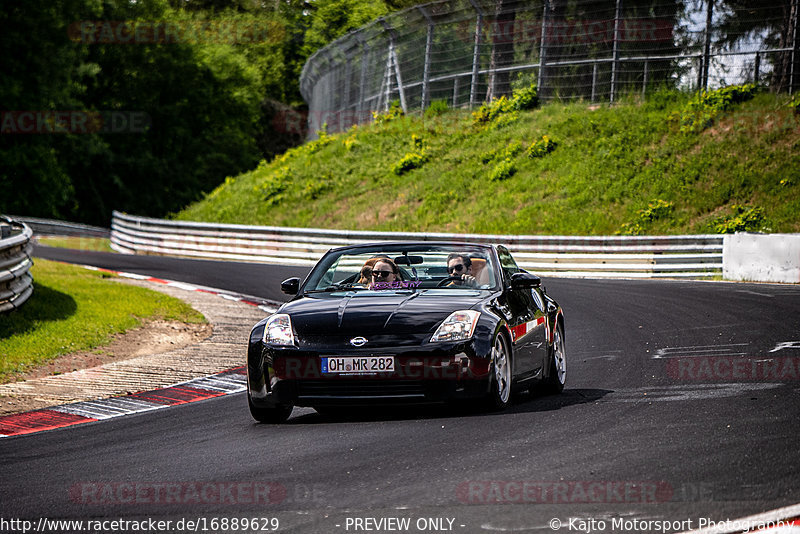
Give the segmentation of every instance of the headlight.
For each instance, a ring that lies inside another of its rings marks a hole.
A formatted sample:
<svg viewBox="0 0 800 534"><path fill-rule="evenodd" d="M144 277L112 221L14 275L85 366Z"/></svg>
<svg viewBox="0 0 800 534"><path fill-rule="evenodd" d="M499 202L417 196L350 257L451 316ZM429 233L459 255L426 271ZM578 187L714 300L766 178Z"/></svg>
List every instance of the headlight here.
<svg viewBox="0 0 800 534"><path fill-rule="evenodd" d="M263 342L275 345L287 345L291 346L295 345L295 339L293 333L289 314L275 314L268 319L264 331Z"/></svg>
<svg viewBox="0 0 800 534"><path fill-rule="evenodd" d="M460 310L452 313L439 327L431 339L431 342L452 341L466 340L471 338L474 332L480 313L481 312L470 310Z"/></svg>

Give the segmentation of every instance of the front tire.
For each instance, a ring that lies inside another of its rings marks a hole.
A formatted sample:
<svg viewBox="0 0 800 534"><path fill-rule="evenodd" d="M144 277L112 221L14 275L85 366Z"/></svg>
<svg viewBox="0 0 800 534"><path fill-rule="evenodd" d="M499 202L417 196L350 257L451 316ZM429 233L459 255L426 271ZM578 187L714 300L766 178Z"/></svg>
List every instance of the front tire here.
<svg viewBox="0 0 800 534"><path fill-rule="evenodd" d="M250 412L253 418L260 423L275 424L279 424L285 422L290 416L293 410L293 405L277 405L270 407L255 406L248 392L247 396Z"/></svg>
<svg viewBox="0 0 800 534"><path fill-rule="evenodd" d="M563 331L561 326L558 326L555 331L553 345L551 349L550 359L550 367L548 376L545 380L542 389L543 393L554 394L558 394L562 392L564 388L566 380L566 367L567 365Z"/></svg>
<svg viewBox="0 0 800 534"><path fill-rule="evenodd" d="M511 396L512 369L511 364L511 357L507 342L502 334L498 334L494 342L492 349L492 362L491 387L485 403L487 409L494 411L500 411L505 409L509 405Z"/></svg>

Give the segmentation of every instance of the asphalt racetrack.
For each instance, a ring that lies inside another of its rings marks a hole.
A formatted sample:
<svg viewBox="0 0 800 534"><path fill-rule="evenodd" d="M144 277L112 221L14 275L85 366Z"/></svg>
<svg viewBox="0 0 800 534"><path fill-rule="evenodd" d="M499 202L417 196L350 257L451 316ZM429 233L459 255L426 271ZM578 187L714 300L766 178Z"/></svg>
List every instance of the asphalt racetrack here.
<svg viewBox="0 0 800 534"><path fill-rule="evenodd" d="M250 417L243 394L0 441L0 515L7 531L21 532L24 524L51 532L94 531L259 532L679 532L800 502L800 287L710 282L544 279L548 292L561 303L566 317L567 387L561 396L519 395L511 409L498 414L436 407L395 410L367 409L343 418L325 417L310 409L296 409L287 425L256 424ZM39 247L37 256L199 284L280 301L279 281L292 275L305 276L307 268L79 252ZM84 521L81 525L54 524L54 520Z"/></svg>

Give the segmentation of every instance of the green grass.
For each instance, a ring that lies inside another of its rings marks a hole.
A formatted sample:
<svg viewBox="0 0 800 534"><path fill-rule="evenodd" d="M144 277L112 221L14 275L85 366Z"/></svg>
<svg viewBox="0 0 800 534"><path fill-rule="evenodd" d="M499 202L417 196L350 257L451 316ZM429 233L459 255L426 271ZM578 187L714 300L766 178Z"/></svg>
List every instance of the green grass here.
<svg viewBox="0 0 800 534"><path fill-rule="evenodd" d="M0 382L6 382L15 375L63 354L94 348L108 343L112 335L140 325L143 319L163 319L194 323L206 322L204 317L182 301L155 291L118 283L108 279L111 275L73 266L37 259L32 270L34 281L34 293L20 309L8 314L0 315Z"/></svg>
<svg viewBox="0 0 800 534"><path fill-rule="evenodd" d="M248 224L392 231L430 231L522 234L606 235L617 233L669 234L713 233L721 221L737 216L737 205L764 209L759 231L800 232L800 119L786 103L787 97L763 93L716 116L713 126L697 133L680 132L680 114L693 96L674 92L653 94L644 104L633 98L616 105L548 104L536 110L507 113L488 125L476 124L468 111L454 110L433 117L407 116L362 127L306 144L225 183L177 215L177 219ZM414 158L416 167L397 173L397 165L412 154L424 155L424 162ZM550 152L530 148L546 136L555 144ZM651 203L667 203L671 208L647 213Z"/></svg>
<svg viewBox="0 0 800 534"><path fill-rule="evenodd" d="M61 236L36 236L36 240L42 245L50 247L92 251L114 252L110 245L110 240L107 238L85 237Z"/></svg>

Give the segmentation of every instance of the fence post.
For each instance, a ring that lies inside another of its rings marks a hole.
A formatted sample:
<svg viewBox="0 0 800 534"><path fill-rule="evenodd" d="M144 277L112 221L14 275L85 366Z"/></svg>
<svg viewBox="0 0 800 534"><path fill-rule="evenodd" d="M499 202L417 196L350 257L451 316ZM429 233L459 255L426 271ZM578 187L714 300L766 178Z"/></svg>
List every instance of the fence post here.
<svg viewBox="0 0 800 534"><path fill-rule="evenodd" d="M646 89L648 81L648 62L646 59L644 63L643 78L642 95L642 99L644 100L646 96Z"/></svg>
<svg viewBox="0 0 800 534"><path fill-rule="evenodd" d="M363 51L362 52L362 57L360 81L359 92L359 98L357 110L357 119L361 124L362 118L362 114L364 110L364 96L370 52L369 47L367 43L359 33L358 37L361 42Z"/></svg>
<svg viewBox="0 0 800 534"><path fill-rule="evenodd" d="M396 31L388 23L385 19L380 19L381 23L389 34L390 40L386 68L386 101L385 106L388 111L391 88L391 81L392 71L394 71L394 75L398 88L401 107L404 113L408 112L406 103L405 92L403 84L395 45Z"/></svg>
<svg viewBox="0 0 800 534"><path fill-rule="evenodd" d="M610 92L610 103L615 102L616 86L616 81L619 56L619 30L621 6L622 0L616 0L614 30L612 53L613 60L612 63L611 77Z"/></svg>
<svg viewBox="0 0 800 534"><path fill-rule="evenodd" d="M800 37L798 34L798 20L800 17L800 5L797 0L793 0L793 8L794 16L792 34L793 32L792 43L789 90L789 94L793 94L796 74L795 66L798 59L798 49L800 46L798 42Z"/></svg>
<svg viewBox="0 0 800 534"><path fill-rule="evenodd" d="M479 65L480 43L482 28L483 12L474 0L469 0L477 14L476 21L474 43L472 76L470 90L470 109L472 109L476 103L477 97L477 88Z"/></svg>
<svg viewBox="0 0 800 534"><path fill-rule="evenodd" d="M351 84L352 68L349 54L345 54L345 71L343 105L344 110L349 109L351 104L350 99ZM345 113L340 113L340 131L344 131L345 129L344 123L348 121Z"/></svg>
<svg viewBox="0 0 800 534"><path fill-rule="evenodd" d="M457 75L454 79L453 97L453 101L452 106L454 108L458 107L457 106L459 91L459 78Z"/></svg>
<svg viewBox="0 0 800 534"><path fill-rule="evenodd" d="M543 96L544 76L544 72L546 61L546 47L547 27L549 19L549 0L544 0L544 4L542 20L540 45L539 68L537 84L538 92L540 96Z"/></svg>
<svg viewBox="0 0 800 534"><path fill-rule="evenodd" d="M759 83L760 71L760 63L761 59L759 51L758 53L757 51L755 55L754 74L754 82L756 85Z"/></svg>
<svg viewBox="0 0 800 534"><path fill-rule="evenodd" d="M697 88L698 93L702 92L703 88L703 67L704 63L702 54L697 54L698 64Z"/></svg>
<svg viewBox="0 0 800 534"><path fill-rule="evenodd" d="M596 98L596 87L598 71L598 63L594 61L593 66L592 81L591 98L591 102L594 103Z"/></svg>
<svg viewBox="0 0 800 534"><path fill-rule="evenodd" d="M423 6L417 6L417 8L428 22L427 29L426 44L423 71L423 75L421 101L421 108L423 112L426 109L429 103L430 85L429 81L430 77L430 67L434 26L434 22L426 11Z"/></svg>
<svg viewBox="0 0 800 534"><path fill-rule="evenodd" d="M713 12L713 0L707 0L707 10L704 47L702 70L702 89L707 91L708 85L708 78L710 62L711 29Z"/></svg>

